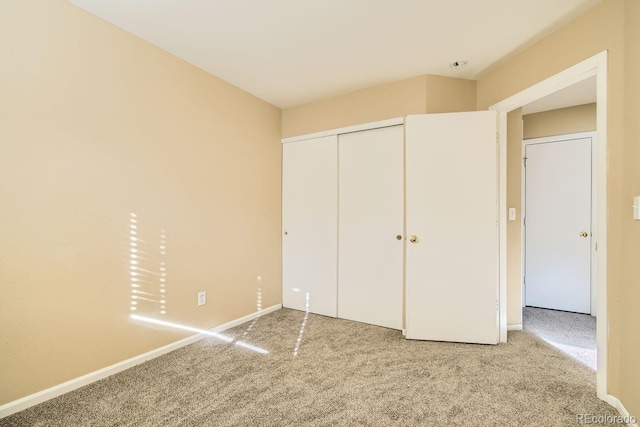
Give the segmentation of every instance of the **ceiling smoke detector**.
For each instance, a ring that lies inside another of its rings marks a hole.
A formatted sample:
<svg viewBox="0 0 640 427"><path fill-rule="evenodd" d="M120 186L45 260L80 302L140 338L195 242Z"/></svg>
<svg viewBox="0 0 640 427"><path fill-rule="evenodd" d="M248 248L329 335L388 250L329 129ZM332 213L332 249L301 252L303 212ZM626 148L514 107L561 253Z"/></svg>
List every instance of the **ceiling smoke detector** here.
<svg viewBox="0 0 640 427"><path fill-rule="evenodd" d="M460 68L467 64L469 62L466 60L458 60L449 64L450 68Z"/></svg>

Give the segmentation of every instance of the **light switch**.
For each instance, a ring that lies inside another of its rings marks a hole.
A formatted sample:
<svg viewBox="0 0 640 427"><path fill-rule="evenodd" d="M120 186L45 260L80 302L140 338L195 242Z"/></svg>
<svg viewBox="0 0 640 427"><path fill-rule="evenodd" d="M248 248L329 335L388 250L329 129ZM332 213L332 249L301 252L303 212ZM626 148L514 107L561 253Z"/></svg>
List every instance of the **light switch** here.
<svg viewBox="0 0 640 427"><path fill-rule="evenodd" d="M634 210L633 219L636 220L640 220L640 196L635 196L634 199L634 204L633 206Z"/></svg>
<svg viewBox="0 0 640 427"><path fill-rule="evenodd" d="M515 221L516 219L516 208L509 208L508 215L508 219L511 221Z"/></svg>

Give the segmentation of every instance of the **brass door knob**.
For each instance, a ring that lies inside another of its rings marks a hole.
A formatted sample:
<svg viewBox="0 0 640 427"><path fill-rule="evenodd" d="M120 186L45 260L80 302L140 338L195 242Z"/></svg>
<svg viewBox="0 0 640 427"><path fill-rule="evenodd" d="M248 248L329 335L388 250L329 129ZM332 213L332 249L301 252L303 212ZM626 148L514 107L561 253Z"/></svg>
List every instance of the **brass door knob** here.
<svg viewBox="0 0 640 427"><path fill-rule="evenodd" d="M398 240L402 240L402 235L397 235L396 238Z"/></svg>
<svg viewBox="0 0 640 427"><path fill-rule="evenodd" d="M588 233L585 231L584 231L580 233L580 237L584 238L588 237Z"/></svg>
<svg viewBox="0 0 640 427"><path fill-rule="evenodd" d="M288 232L286 231L284 231L284 235L288 235Z"/></svg>
<svg viewBox="0 0 640 427"><path fill-rule="evenodd" d="M412 235L411 237L410 235L409 241L412 243L417 243L419 239L418 238L416 235Z"/></svg>

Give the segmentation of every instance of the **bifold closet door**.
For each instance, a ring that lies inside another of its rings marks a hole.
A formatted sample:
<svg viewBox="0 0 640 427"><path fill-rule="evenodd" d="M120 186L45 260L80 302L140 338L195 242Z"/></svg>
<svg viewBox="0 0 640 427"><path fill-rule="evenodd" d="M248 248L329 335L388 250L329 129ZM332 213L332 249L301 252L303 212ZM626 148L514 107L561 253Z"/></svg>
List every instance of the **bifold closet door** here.
<svg viewBox="0 0 640 427"><path fill-rule="evenodd" d="M404 126L395 126L339 135L339 194L338 317L396 329L402 329L403 313L403 236L404 212L403 175L404 171L403 158Z"/></svg>
<svg viewBox="0 0 640 427"><path fill-rule="evenodd" d="M328 316L336 317L337 313L337 181L338 177L337 162L337 135L283 144L282 202L283 306Z"/></svg>
<svg viewBox="0 0 640 427"><path fill-rule="evenodd" d="M496 125L496 114L492 111L410 116L406 118L406 230L407 234L406 277L406 338L428 340L496 344L498 339L498 266L499 262L497 208L498 197Z"/></svg>

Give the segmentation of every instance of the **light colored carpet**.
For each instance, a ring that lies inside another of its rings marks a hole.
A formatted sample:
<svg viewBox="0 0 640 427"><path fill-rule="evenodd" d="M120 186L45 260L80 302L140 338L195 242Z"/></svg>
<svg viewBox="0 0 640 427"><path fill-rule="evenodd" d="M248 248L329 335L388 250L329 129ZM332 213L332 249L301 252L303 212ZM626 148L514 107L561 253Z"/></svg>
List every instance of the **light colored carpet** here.
<svg viewBox="0 0 640 427"><path fill-rule="evenodd" d="M266 355L210 338L201 341L1 420L1 426L282 426L286 425L305 426L564 426L575 425L575 414L619 415L614 409L596 398L594 371L571 359L526 331L509 332L509 343L494 346L408 341L397 331L344 320L308 315L296 357L294 353L305 316L304 312L282 309L260 318L245 336L249 324L230 329L226 334L268 350Z"/></svg>
<svg viewBox="0 0 640 427"><path fill-rule="evenodd" d="M523 324L524 328L538 336L565 353L595 370L597 366L596 351L596 318L591 315L529 307L524 307L523 312Z"/></svg>

